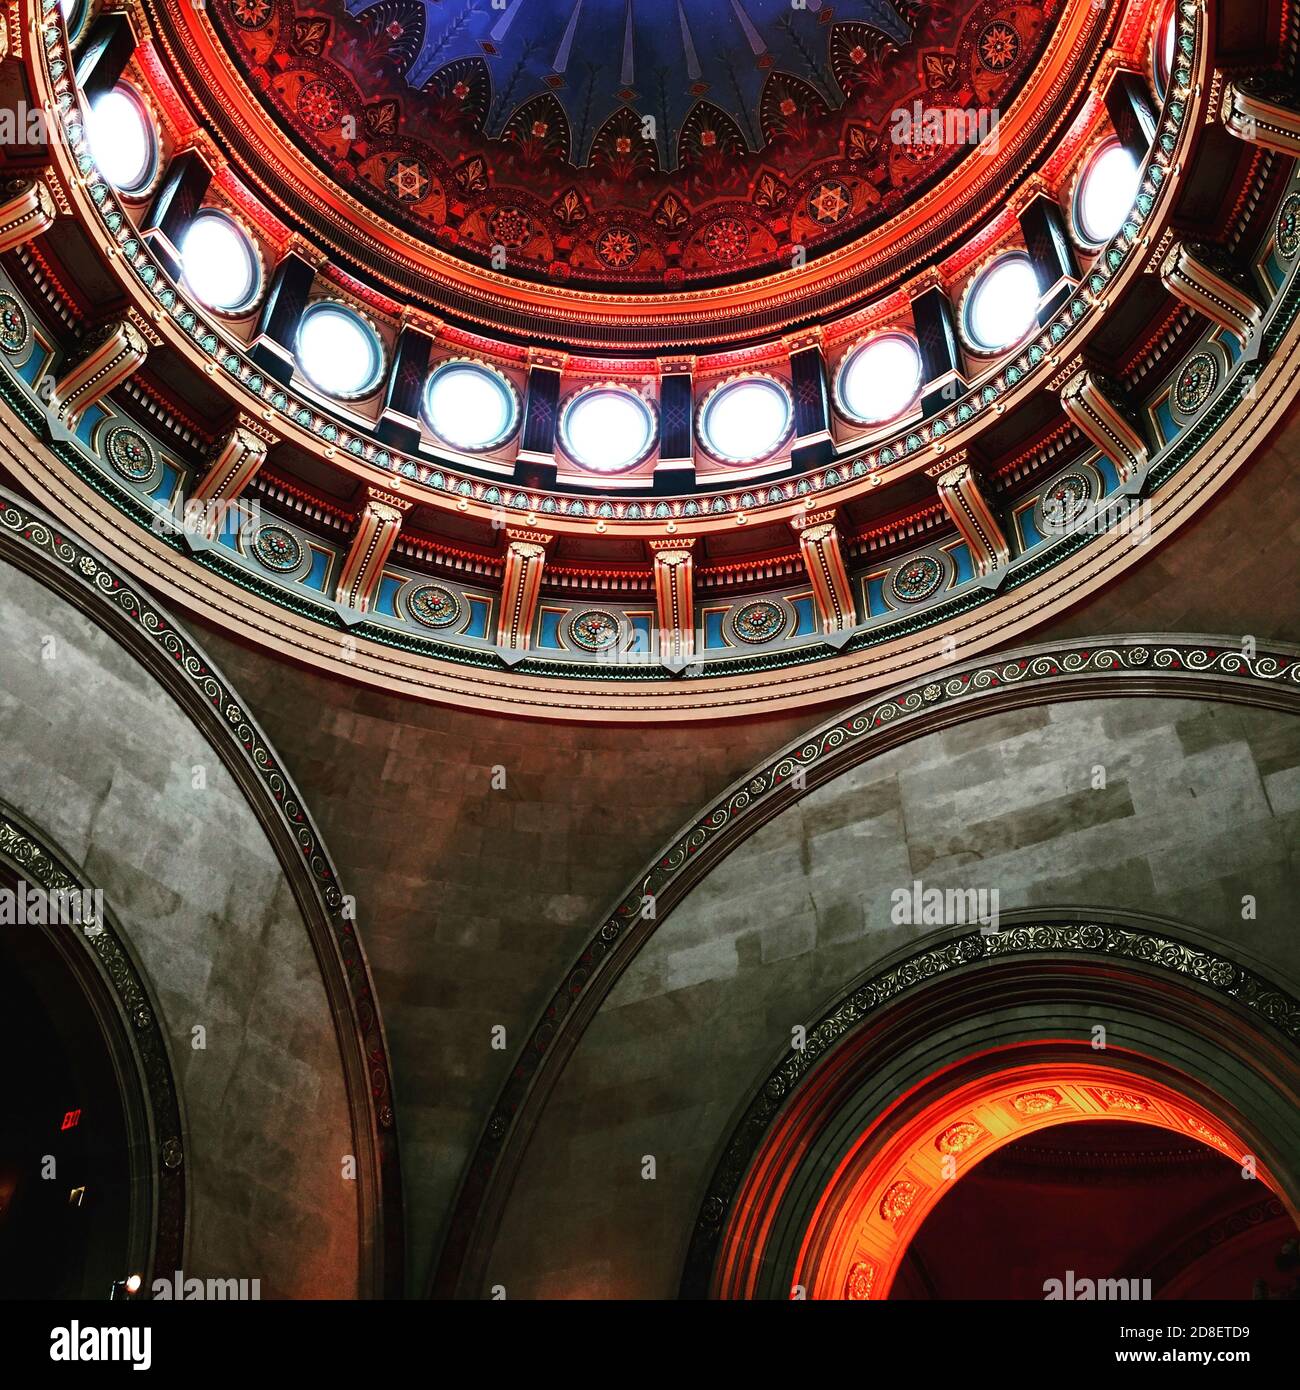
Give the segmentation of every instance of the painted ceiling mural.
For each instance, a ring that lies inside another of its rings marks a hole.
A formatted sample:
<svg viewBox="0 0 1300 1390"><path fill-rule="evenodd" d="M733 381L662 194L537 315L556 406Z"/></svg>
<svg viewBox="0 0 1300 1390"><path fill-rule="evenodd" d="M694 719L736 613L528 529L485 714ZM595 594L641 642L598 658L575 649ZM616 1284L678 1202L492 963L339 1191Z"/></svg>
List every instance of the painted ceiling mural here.
<svg viewBox="0 0 1300 1390"><path fill-rule="evenodd" d="M594 0L346 0L218 0L208 11L250 84L344 187L378 205L398 224L494 267L549 280L653 288L728 280L790 266L863 233L949 169L970 147L933 141L934 119L902 129L895 112L961 110L988 129L1032 68L1063 0L849 0L834 8L820 0Z"/></svg>

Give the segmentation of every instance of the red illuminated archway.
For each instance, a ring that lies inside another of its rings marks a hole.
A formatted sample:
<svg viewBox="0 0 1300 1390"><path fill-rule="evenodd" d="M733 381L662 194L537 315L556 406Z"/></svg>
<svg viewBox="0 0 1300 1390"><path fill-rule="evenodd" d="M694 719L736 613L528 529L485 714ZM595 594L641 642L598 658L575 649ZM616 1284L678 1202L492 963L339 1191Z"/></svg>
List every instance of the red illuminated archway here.
<svg viewBox="0 0 1300 1390"><path fill-rule="evenodd" d="M769 1073L732 1133L701 1209L682 1282L685 1297L884 1299L913 1236L953 1180L1010 1142L1051 1125L1092 1121L1134 1122L1178 1133L1221 1153L1278 1195L1294 1219L1300 1206L1300 1003L1257 973L1184 935L1075 917L1067 922L1038 919L988 937L971 933L896 956L842 997L808 1030L805 1048L790 1053Z"/></svg>
<svg viewBox="0 0 1300 1390"><path fill-rule="evenodd" d="M888 1116L864 1135L822 1196L800 1253L794 1283L811 1298L886 1299L910 1242L953 1181L1008 1144L1036 1131L1064 1124L1103 1120L1127 1122L1166 1129L1214 1148L1247 1170L1257 1170L1257 1159L1223 1119L1167 1083L1100 1059L1015 1063L946 1090L881 1143L879 1133L890 1129ZM1260 1168L1256 1179L1277 1190L1272 1176Z"/></svg>

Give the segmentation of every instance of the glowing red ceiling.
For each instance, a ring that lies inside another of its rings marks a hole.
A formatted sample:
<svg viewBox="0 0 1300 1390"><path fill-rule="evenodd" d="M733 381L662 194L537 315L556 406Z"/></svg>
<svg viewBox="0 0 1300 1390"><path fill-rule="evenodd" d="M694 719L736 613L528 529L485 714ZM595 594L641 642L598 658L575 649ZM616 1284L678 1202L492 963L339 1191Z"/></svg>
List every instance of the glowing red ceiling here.
<svg viewBox="0 0 1300 1390"><path fill-rule="evenodd" d="M902 129L897 112L962 112L972 134L988 130L1033 67L1062 0L854 0L834 8L818 0L797 9L784 0L510 0L497 10L476 0L326 0L217 0L208 10L250 86L334 177L402 227L487 265L545 279L655 288L735 279L792 265L845 242L890 215L970 152L971 144Z"/></svg>

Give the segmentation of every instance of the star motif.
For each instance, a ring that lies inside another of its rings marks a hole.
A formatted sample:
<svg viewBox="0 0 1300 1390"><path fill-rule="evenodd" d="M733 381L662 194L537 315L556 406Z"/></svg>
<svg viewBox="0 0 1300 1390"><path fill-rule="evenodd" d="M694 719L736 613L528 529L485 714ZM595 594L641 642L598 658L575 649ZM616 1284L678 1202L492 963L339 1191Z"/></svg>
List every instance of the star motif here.
<svg viewBox="0 0 1300 1390"><path fill-rule="evenodd" d="M403 201L414 201L422 196L429 183L428 177L419 161L409 161L397 160L388 171L387 181L396 196Z"/></svg>
<svg viewBox="0 0 1300 1390"><path fill-rule="evenodd" d="M847 190L841 183L823 183L810 197L808 206L811 214L816 221L823 224L832 224L842 219L849 210L850 202Z"/></svg>

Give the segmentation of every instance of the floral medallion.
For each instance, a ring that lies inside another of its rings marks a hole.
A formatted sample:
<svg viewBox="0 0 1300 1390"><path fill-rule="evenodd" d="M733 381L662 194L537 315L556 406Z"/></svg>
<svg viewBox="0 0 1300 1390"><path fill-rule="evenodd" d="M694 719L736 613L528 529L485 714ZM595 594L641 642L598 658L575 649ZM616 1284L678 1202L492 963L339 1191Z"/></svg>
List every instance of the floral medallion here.
<svg viewBox="0 0 1300 1390"><path fill-rule="evenodd" d="M302 87L297 99L297 112L309 129L319 132L330 129L339 124L344 112L342 99L338 90L333 84L315 79Z"/></svg>
<svg viewBox="0 0 1300 1390"><path fill-rule="evenodd" d="M1218 363L1213 355L1207 352L1201 352L1196 354L1185 363L1178 376L1173 393L1174 406L1185 415L1195 414L1206 402L1217 384L1219 373Z"/></svg>
<svg viewBox="0 0 1300 1390"><path fill-rule="evenodd" d="M252 548L258 560L267 568L280 572L291 571L299 565L303 557L302 545L292 533L283 527L269 524L261 528L255 537Z"/></svg>
<svg viewBox="0 0 1300 1390"><path fill-rule="evenodd" d="M617 619L607 611L592 609L578 614L572 619L569 629L571 638L578 647L589 652L599 652L608 650L616 644L619 634L619 625Z"/></svg>
<svg viewBox="0 0 1300 1390"><path fill-rule="evenodd" d="M1042 497L1041 506L1043 520L1047 527L1054 529L1064 528L1074 522L1084 510L1091 496L1092 488L1087 478L1077 473L1070 473L1062 476L1049 485Z"/></svg>
<svg viewBox="0 0 1300 1390"><path fill-rule="evenodd" d="M892 1224L898 1222L911 1208L917 1195L917 1186L909 1179L900 1179L891 1185L881 1200L879 1209L882 1219Z"/></svg>
<svg viewBox="0 0 1300 1390"><path fill-rule="evenodd" d="M816 222L825 225L832 225L842 220L852 210L852 197L846 185L838 181L827 181L818 185L809 196L807 202L808 215Z"/></svg>
<svg viewBox="0 0 1300 1390"><path fill-rule="evenodd" d="M982 1126L973 1121L960 1121L946 1128L935 1140L935 1146L938 1151L946 1155L959 1155L967 1150L987 1133Z"/></svg>
<svg viewBox="0 0 1300 1390"><path fill-rule="evenodd" d="M7 293L0 293L0 347L7 353L14 354L20 352L26 345L29 339L30 330L27 316L19 302L14 295Z"/></svg>
<svg viewBox="0 0 1300 1390"><path fill-rule="evenodd" d="M785 626L786 614L775 602L760 600L745 605L734 614L731 625L734 635L742 641L751 644L766 643L779 635Z"/></svg>
<svg viewBox="0 0 1300 1390"><path fill-rule="evenodd" d="M1151 1107L1150 1102L1144 1097L1127 1092L1108 1088L1100 1088L1095 1093L1097 1097L1108 1109L1139 1113L1149 1111Z"/></svg>
<svg viewBox="0 0 1300 1390"><path fill-rule="evenodd" d="M918 602L931 596L938 591L943 579L943 567L937 558L930 555L922 555L906 562L895 570L891 578L890 586L894 596L905 602Z"/></svg>
<svg viewBox="0 0 1300 1390"><path fill-rule="evenodd" d="M440 585L423 585L412 592L407 599L407 609L416 621L430 628L445 628L456 622L462 611L461 602L454 593Z"/></svg>
<svg viewBox="0 0 1300 1390"><path fill-rule="evenodd" d="M1300 248L1300 193L1292 193L1283 202L1278 214L1276 230L1276 242L1279 253L1286 259L1292 259Z"/></svg>
<svg viewBox="0 0 1300 1390"><path fill-rule="evenodd" d="M489 219L488 227L489 233L493 240L509 249L518 249L528 241L532 231L532 223L527 213L517 207L509 206L496 210Z"/></svg>
<svg viewBox="0 0 1300 1390"><path fill-rule="evenodd" d="M876 1272L875 1266L867 1261L859 1261L853 1265L849 1273L846 1286L846 1295L848 1299L856 1301L869 1300L873 1289Z"/></svg>
<svg viewBox="0 0 1300 1390"><path fill-rule="evenodd" d="M724 216L717 219L707 227L703 235L703 245L710 256L716 261L724 264L738 261L745 255L749 242L749 232L743 223L734 217Z"/></svg>
<svg viewBox="0 0 1300 1390"><path fill-rule="evenodd" d="M139 483L147 480L153 475L156 465L155 455L147 440L136 430L126 427L117 427L108 434L105 445L105 452L109 462L120 475L130 481Z"/></svg>
<svg viewBox="0 0 1300 1390"><path fill-rule="evenodd" d="M1015 1097L1013 1103L1014 1107L1020 1114L1030 1116L1048 1112L1058 1107L1061 1103L1061 1097L1057 1092L1048 1090L1025 1092Z"/></svg>
<svg viewBox="0 0 1300 1390"><path fill-rule="evenodd" d="M270 19L272 12L271 0L232 0L231 9L231 17L239 27L246 30L256 30L262 28Z"/></svg>

